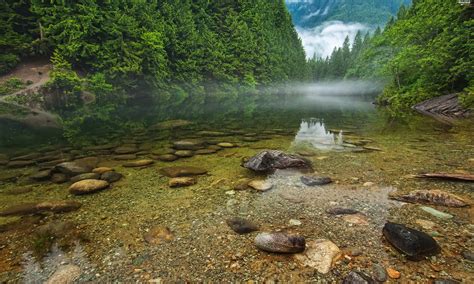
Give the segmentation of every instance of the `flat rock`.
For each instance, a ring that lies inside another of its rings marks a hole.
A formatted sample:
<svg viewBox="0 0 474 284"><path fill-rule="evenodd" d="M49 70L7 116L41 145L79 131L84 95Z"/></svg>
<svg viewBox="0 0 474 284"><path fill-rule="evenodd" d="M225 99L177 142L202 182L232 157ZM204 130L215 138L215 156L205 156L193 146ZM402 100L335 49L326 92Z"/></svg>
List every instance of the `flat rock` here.
<svg viewBox="0 0 474 284"><path fill-rule="evenodd" d="M411 228L409 228L403 225L389 222L387 222L383 229L383 234L388 242L399 251L406 255L410 258L416 260L421 259L422 257L434 255L438 254L440 252L440 248L436 241L432 237L425 233Z"/></svg>
<svg viewBox="0 0 474 284"><path fill-rule="evenodd" d="M232 148L236 147L236 145L232 143L226 142L220 142L222 143L218 143L217 146L224 148Z"/></svg>
<svg viewBox="0 0 474 284"><path fill-rule="evenodd" d="M122 155L117 155L113 156L113 159L118 160L134 160L138 157L134 154L126 154Z"/></svg>
<svg viewBox="0 0 474 284"><path fill-rule="evenodd" d="M171 177L182 177L191 176L202 175L207 173L207 170L201 168L189 166L177 166L173 167L168 167L162 168L160 169L160 173L166 176Z"/></svg>
<svg viewBox="0 0 474 284"><path fill-rule="evenodd" d="M43 201L45 202L27 203L12 206L4 210L0 211L0 216L19 216L24 215L35 214L45 212L62 213L69 212L77 210L81 207L81 203L74 201Z"/></svg>
<svg viewBox="0 0 474 284"><path fill-rule="evenodd" d="M181 158L191 157L194 156L194 152L190 150L179 150L175 152L174 155Z"/></svg>
<svg viewBox="0 0 474 284"><path fill-rule="evenodd" d="M365 273L358 271L351 271L344 279L342 282L342 284L376 284L377 282Z"/></svg>
<svg viewBox="0 0 474 284"><path fill-rule="evenodd" d="M259 229L258 226L251 222L245 219L238 217L232 217L234 218L227 219L226 222L229 227L235 232L239 234L245 234L250 233Z"/></svg>
<svg viewBox="0 0 474 284"><path fill-rule="evenodd" d="M264 232L258 234L255 239L254 242L257 248L264 251L268 252L279 253L297 253L305 251L305 241L304 237L296 235L292 235L284 233L278 232L270 233Z"/></svg>
<svg viewBox="0 0 474 284"><path fill-rule="evenodd" d="M344 221L350 224L355 225L369 225L367 218L365 215L359 213L357 214L343 215L342 218Z"/></svg>
<svg viewBox="0 0 474 284"><path fill-rule="evenodd" d="M227 134L223 132L217 131L200 131L196 133L196 134L200 136L211 137L219 137L226 136Z"/></svg>
<svg viewBox="0 0 474 284"><path fill-rule="evenodd" d="M167 120L169 121L165 121L158 123L151 127L151 129L163 130L167 129L171 129L178 128L190 125L193 123L191 121L183 120Z"/></svg>
<svg viewBox="0 0 474 284"><path fill-rule="evenodd" d="M169 181L168 185L172 188L185 187L193 185L197 183L197 181L195 178L191 177L177 177L175 178L171 178Z"/></svg>
<svg viewBox="0 0 474 284"><path fill-rule="evenodd" d="M100 174L96 173L84 173L86 174L82 174L75 176L69 180L73 183L83 180L90 179L98 179L100 178Z"/></svg>
<svg viewBox="0 0 474 284"><path fill-rule="evenodd" d="M113 183L119 181L123 176L123 175L114 171L108 171L110 172L106 172L101 175L100 179L106 181L110 183Z"/></svg>
<svg viewBox="0 0 474 284"><path fill-rule="evenodd" d="M109 185L108 181L103 180L87 179L88 180L83 180L75 183L70 186L69 188L69 192L76 195L80 195L92 193L102 190L108 187Z"/></svg>
<svg viewBox="0 0 474 284"><path fill-rule="evenodd" d="M205 146L205 142L201 140L195 139L186 139L188 140L183 140L177 141L173 143L173 148L179 150L195 150L203 148Z"/></svg>
<svg viewBox="0 0 474 284"><path fill-rule="evenodd" d="M338 207L332 207L334 208L330 208L326 209L326 213L327 213L331 215L350 215L359 213L359 211L355 210L355 209Z"/></svg>
<svg viewBox="0 0 474 284"><path fill-rule="evenodd" d="M470 205L458 196L439 190L416 190L407 194L401 195L391 195L390 198L393 199L405 202L414 203L421 203L437 205L452 207L465 207Z"/></svg>
<svg viewBox="0 0 474 284"><path fill-rule="evenodd" d="M239 190L237 191L245 190L249 188L248 184L251 180L247 178L243 178L243 179L238 180L234 186L234 190Z"/></svg>
<svg viewBox="0 0 474 284"><path fill-rule="evenodd" d="M300 180L301 180L302 183L308 186L318 186L325 185L331 183L332 183L332 179L330 177L314 176L301 176Z"/></svg>
<svg viewBox="0 0 474 284"><path fill-rule="evenodd" d="M273 186L274 185L270 182L266 180L254 179L256 180L251 180L247 185L252 188L259 191L266 191L270 190Z"/></svg>
<svg viewBox="0 0 474 284"><path fill-rule="evenodd" d="M422 178L442 179L465 181L474 182L474 174L462 173L426 173L424 174L420 174L415 177Z"/></svg>
<svg viewBox="0 0 474 284"><path fill-rule="evenodd" d="M8 195L19 195L28 193L33 191L33 188L31 187L18 187L20 188L15 187L15 188L8 189L1 192L2 193Z"/></svg>
<svg viewBox="0 0 474 284"><path fill-rule="evenodd" d="M164 242L166 242L170 241L174 239L174 235L168 227L157 226L152 228L147 232L144 235L144 240L148 243L154 245L158 245Z"/></svg>
<svg viewBox="0 0 474 284"><path fill-rule="evenodd" d="M323 274L328 273L333 265L342 255L341 250L332 242L328 240L324 239L320 239L316 240L307 242L307 247L306 251L302 254L295 257L304 265L315 269L319 272Z"/></svg>
<svg viewBox="0 0 474 284"><path fill-rule="evenodd" d="M56 184L60 184L64 183L68 181L68 176L67 178L66 174L60 173L55 173L53 174L52 175L50 181Z"/></svg>
<svg viewBox="0 0 474 284"><path fill-rule="evenodd" d="M39 153L32 153L28 154L11 158L11 161L17 161L22 160L24 161L29 160L33 160L38 158L42 155Z"/></svg>
<svg viewBox="0 0 474 284"><path fill-rule="evenodd" d="M213 154L217 152L217 150L211 149L201 149L194 152L196 153L194 154L199 155L206 155Z"/></svg>
<svg viewBox="0 0 474 284"><path fill-rule="evenodd" d="M35 181L45 181L50 179L51 175L51 170L42 170L30 176L30 180L31 179Z"/></svg>
<svg viewBox="0 0 474 284"><path fill-rule="evenodd" d="M79 266L71 264L67 264L69 265L62 265L57 268L57 269L45 283L46 284L70 284L75 283L77 279L81 276L81 269Z"/></svg>
<svg viewBox="0 0 474 284"><path fill-rule="evenodd" d="M153 164L154 162L153 160L145 159L141 159L143 160L139 160L125 163L125 164L122 165L125 167L145 167Z"/></svg>
<svg viewBox="0 0 474 284"><path fill-rule="evenodd" d="M422 227L422 228L426 230L430 230L437 225L433 222L428 220L420 219L416 219L415 222L417 224Z"/></svg>
<svg viewBox="0 0 474 284"><path fill-rule="evenodd" d="M99 168L94 168L92 171L92 173L103 174L103 173L113 171L113 169L108 167L97 167Z"/></svg>
<svg viewBox="0 0 474 284"><path fill-rule="evenodd" d="M176 160L180 157L175 156L177 155L169 154L165 154L161 155L155 156L155 159L166 162L171 162Z"/></svg>
<svg viewBox="0 0 474 284"><path fill-rule="evenodd" d="M121 155L126 154L133 154L138 152L139 151L138 148L134 147L124 146L120 146L122 147L117 147L114 151L114 153Z"/></svg>
<svg viewBox="0 0 474 284"><path fill-rule="evenodd" d="M278 150L266 150L252 157L242 165L246 168L258 172L269 172L273 171L277 169L296 168L302 168L307 169L311 168L311 163L307 160L301 157L294 155L290 155Z"/></svg>
<svg viewBox="0 0 474 284"><path fill-rule="evenodd" d="M85 173L91 172L93 168L85 165L80 165L79 163L73 162L66 162L59 164L54 167L53 171L65 174L69 176L74 176Z"/></svg>
<svg viewBox="0 0 474 284"><path fill-rule="evenodd" d="M30 166L35 165L36 162L32 160L19 160L15 161L10 161L7 165L7 167L12 168L18 168Z"/></svg>

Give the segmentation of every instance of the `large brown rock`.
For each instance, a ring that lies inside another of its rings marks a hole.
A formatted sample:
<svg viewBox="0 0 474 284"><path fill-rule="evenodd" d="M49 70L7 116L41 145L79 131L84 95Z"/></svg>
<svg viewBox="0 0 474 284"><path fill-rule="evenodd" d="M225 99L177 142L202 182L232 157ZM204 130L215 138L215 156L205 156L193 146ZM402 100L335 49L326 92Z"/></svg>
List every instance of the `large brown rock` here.
<svg viewBox="0 0 474 284"><path fill-rule="evenodd" d="M271 172L277 169L295 168L299 168L310 169L312 164L306 159L296 155L287 154L281 151L275 150L266 150L252 157L242 165L246 168L258 172Z"/></svg>
<svg viewBox="0 0 474 284"><path fill-rule="evenodd" d="M160 173L166 176L171 177L184 177L189 176L202 175L207 173L207 170L201 168L189 166L177 166L173 167L168 167L162 168L160 169Z"/></svg>
<svg viewBox="0 0 474 284"><path fill-rule="evenodd" d="M70 193L77 195L80 195L92 193L102 190L108 187L109 183L108 182L104 180L87 179L75 183L71 185L69 189Z"/></svg>

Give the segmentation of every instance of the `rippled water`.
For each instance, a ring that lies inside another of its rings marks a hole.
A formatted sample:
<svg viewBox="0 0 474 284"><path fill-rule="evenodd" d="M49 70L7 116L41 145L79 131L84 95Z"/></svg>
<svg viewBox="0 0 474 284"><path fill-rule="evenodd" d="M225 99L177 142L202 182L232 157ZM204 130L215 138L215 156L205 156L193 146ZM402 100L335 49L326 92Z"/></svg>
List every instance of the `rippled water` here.
<svg viewBox="0 0 474 284"><path fill-rule="evenodd" d="M96 134L85 133L68 141L56 130L33 129L10 121L1 121L0 153L11 158L29 154L32 165L16 168L0 165L0 210L17 204L50 200L74 200L82 203L80 210L62 214L43 213L39 215L18 217L0 217L0 281L38 282L47 280L57 270L68 263L80 268L78 281L106 282L113 281L232 281L258 280L309 281L340 281L351 269L373 273L375 263L401 271L401 281L427 282L439 278L457 279L468 283L473 281L473 263L463 258L460 252L473 249L473 208L453 208L430 206L454 216L450 219L440 219L424 211L416 204L405 204L387 199L390 193L424 189L440 189L471 200L474 196L472 183L414 179L412 175L424 172L474 172L474 137L472 119L449 126L412 113L396 118L371 104L371 98L362 96L297 96L266 100L237 100L230 104L215 103L204 106L178 106L165 115L141 108L129 117L137 126L132 129L114 129ZM343 257L336 262L329 273L322 274L312 267L304 267L296 256L272 254L259 251L252 242L256 234L237 235L224 222L234 216L244 217L259 225L261 231L283 231L302 235L308 240L329 239L341 249ZM32 182L30 177L40 169L53 166L56 160L73 160L85 157L97 157L99 166L111 167L125 176L107 189L90 195L74 196L68 193L70 183ZM333 184L319 187L307 187L300 180L302 173L297 171L279 171L267 176L259 176L240 166L242 159L254 155L264 149L276 149L305 156L312 161L315 173L333 178ZM439 256L417 262L408 261L385 241L380 230L388 220L408 225L434 235L443 250ZM236 145L208 155L196 155L171 162L156 161L156 155L170 149L172 142L182 139L202 139L209 145L226 142ZM197 185L181 188L169 188L169 178L158 173L160 168L179 165L200 167L208 170L208 174L197 177ZM128 161L117 160L113 149L122 145L138 147L137 159L154 158L154 165L141 168L128 168L121 166ZM265 179L273 185L270 191L233 190L243 179ZM324 210L332 207L347 207L362 212L358 219L329 216ZM157 123L171 119L188 120L177 128ZM422 220L435 223L431 229L421 228ZM152 242L146 242L150 232L157 232Z"/></svg>

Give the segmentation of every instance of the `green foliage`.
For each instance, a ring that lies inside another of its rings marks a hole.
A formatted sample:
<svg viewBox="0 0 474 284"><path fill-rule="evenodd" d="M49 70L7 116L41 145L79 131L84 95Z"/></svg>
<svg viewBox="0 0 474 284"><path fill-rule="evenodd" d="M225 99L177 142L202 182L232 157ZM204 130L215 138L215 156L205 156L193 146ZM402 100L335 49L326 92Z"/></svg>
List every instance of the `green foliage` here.
<svg viewBox="0 0 474 284"><path fill-rule="evenodd" d="M24 88L25 84L21 79L14 77L13 77L9 79L0 84L0 96L7 95L15 92Z"/></svg>

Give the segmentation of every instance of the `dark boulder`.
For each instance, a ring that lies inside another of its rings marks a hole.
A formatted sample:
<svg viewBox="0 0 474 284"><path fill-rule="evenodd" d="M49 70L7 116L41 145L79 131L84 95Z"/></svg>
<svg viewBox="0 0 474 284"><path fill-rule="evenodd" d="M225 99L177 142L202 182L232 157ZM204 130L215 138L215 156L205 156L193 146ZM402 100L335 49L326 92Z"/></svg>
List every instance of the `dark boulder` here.
<svg viewBox="0 0 474 284"><path fill-rule="evenodd" d="M362 272L356 271L351 271L344 279L342 282L342 284L374 284L377 282L376 281L366 274Z"/></svg>
<svg viewBox="0 0 474 284"><path fill-rule="evenodd" d="M243 163L243 167L258 172L271 172L277 169L296 168L311 169L311 163L306 159L296 155L287 154L281 151L275 150L266 150L252 157L247 161Z"/></svg>
<svg viewBox="0 0 474 284"><path fill-rule="evenodd" d="M312 176L301 176L300 180L301 180L302 183L308 186L318 186L325 185L331 183L332 183L332 179L330 177Z"/></svg>
<svg viewBox="0 0 474 284"><path fill-rule="evenodd" d="M247 220L239 217L232 217L234 218L227 219L226 222L229 227L234 231L239 234L245 234L250 233L259 229L258 226Z"/></svg>
<svg viewBox="0 0 474 284"><path fill-rule="evenodd" d="M274 233L261 233L257 235L254 241L255 245L261 250L269 252L278 253L297 253L305 251L306 242L304 237L295 235L290 235L285 233L277 232Z"/></svg>

